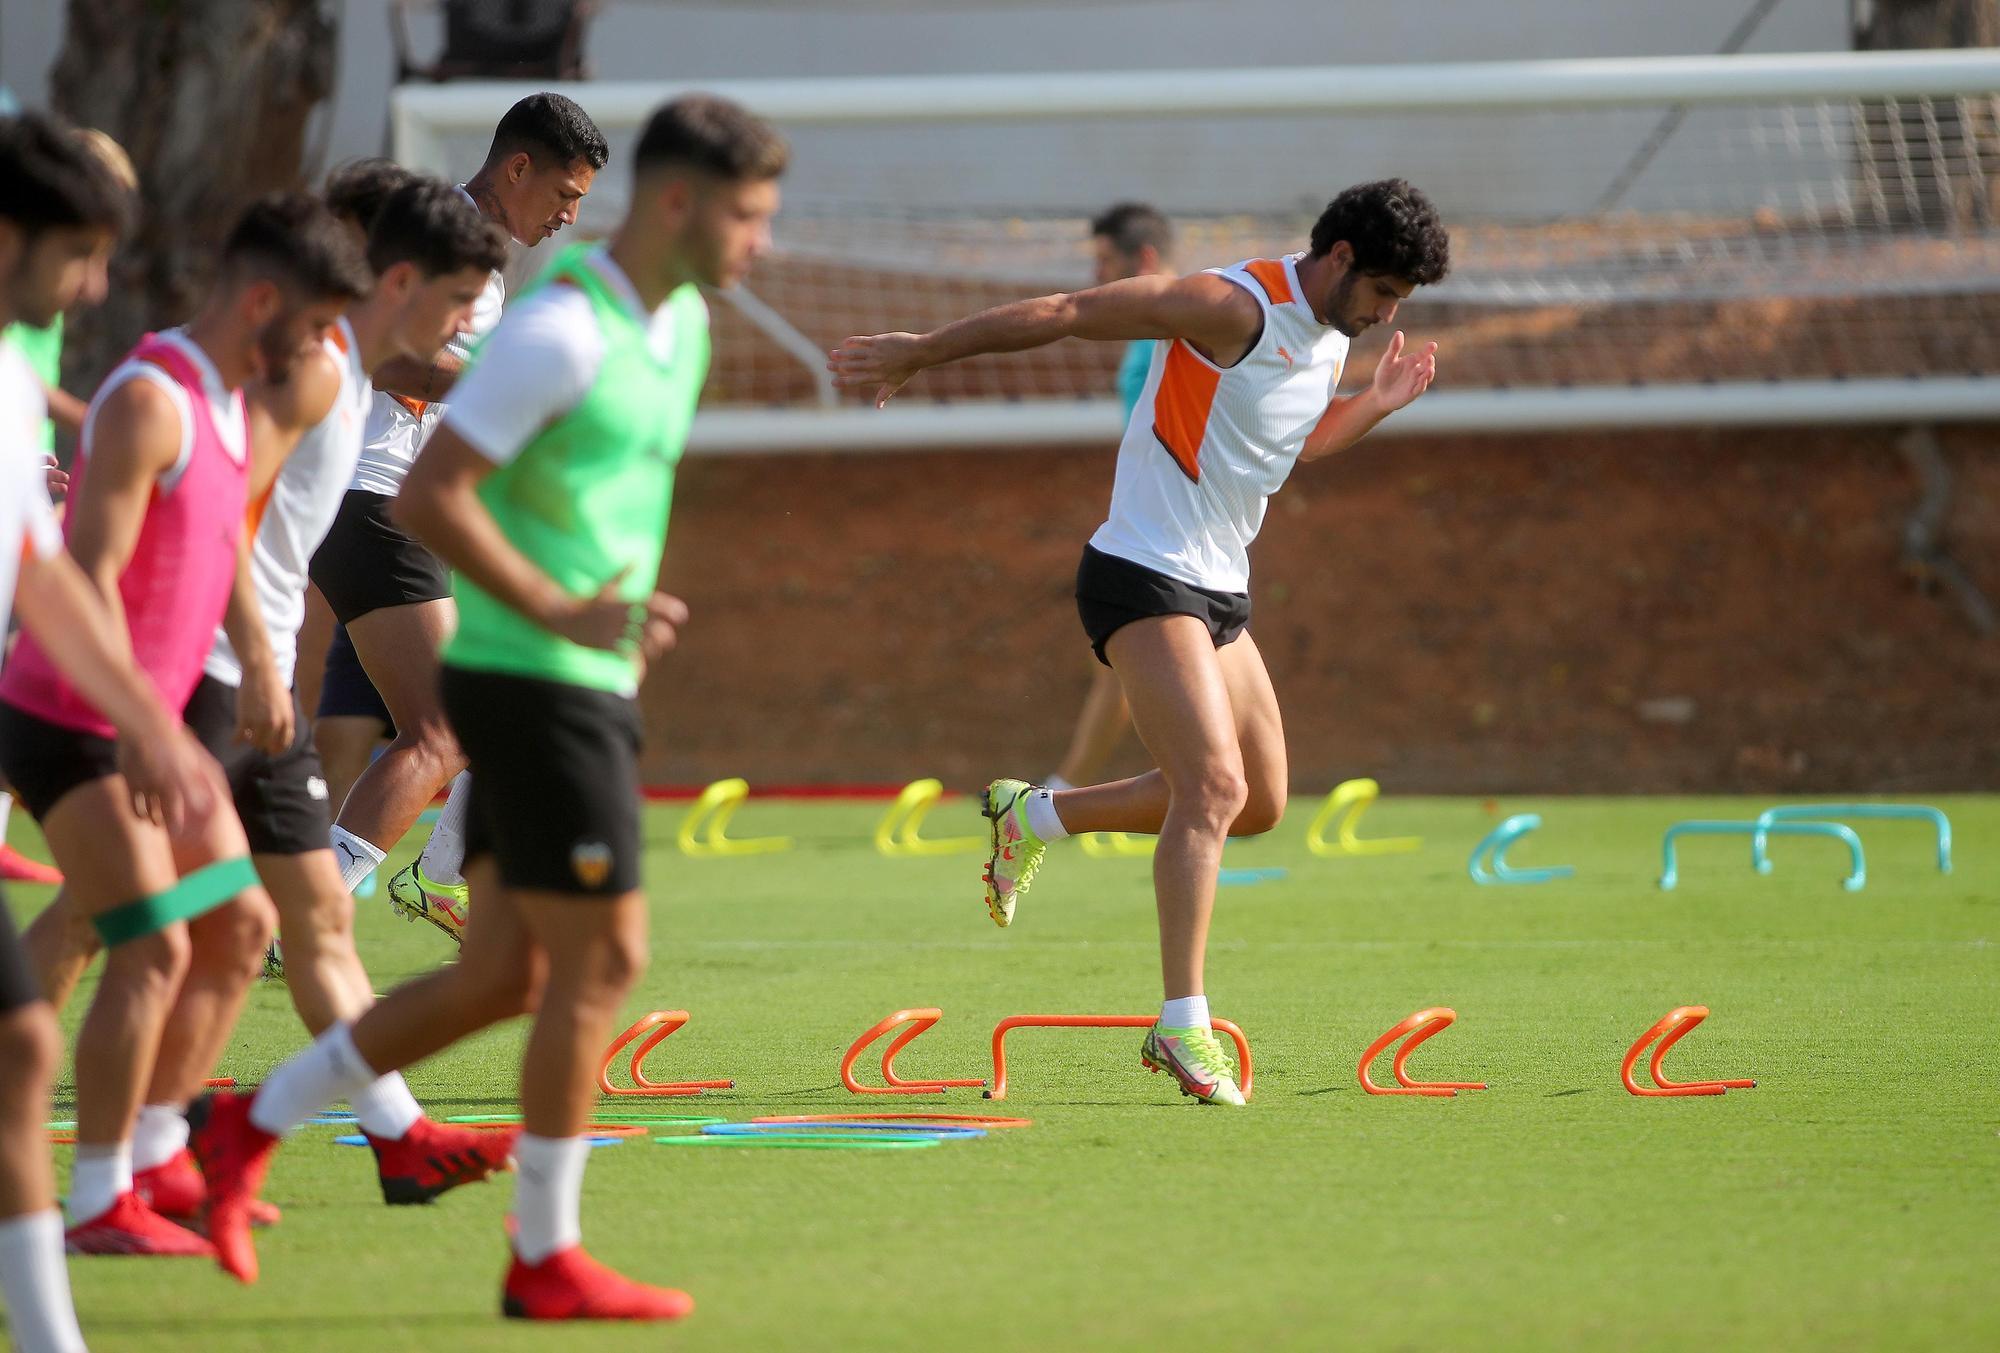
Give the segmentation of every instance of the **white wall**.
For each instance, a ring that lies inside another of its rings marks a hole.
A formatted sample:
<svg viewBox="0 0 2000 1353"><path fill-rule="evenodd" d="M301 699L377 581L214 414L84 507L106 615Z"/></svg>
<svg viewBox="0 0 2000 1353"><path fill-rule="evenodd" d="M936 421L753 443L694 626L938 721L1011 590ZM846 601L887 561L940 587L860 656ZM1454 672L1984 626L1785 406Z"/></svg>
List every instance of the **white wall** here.
<svg viewBox="0 0 2000 1353"><path fill-rule="evenodd" d="M1750 0L1431 0L1412 5L1353 0L898 0L607 0L591 34L590 53L597 74L606 78L688 78L1366 63L1711 52L1750 8ZM328 0L341 10L340 78L327 132L330 161L377 152L384 146L387 95L393 76L386 0ZM45 101L47 72L61 41L61 0L0 0L0 78L29 104ZM1840 50L1848 45L1848 0L1782 0L1749 48L1755 51Z"/></svg>

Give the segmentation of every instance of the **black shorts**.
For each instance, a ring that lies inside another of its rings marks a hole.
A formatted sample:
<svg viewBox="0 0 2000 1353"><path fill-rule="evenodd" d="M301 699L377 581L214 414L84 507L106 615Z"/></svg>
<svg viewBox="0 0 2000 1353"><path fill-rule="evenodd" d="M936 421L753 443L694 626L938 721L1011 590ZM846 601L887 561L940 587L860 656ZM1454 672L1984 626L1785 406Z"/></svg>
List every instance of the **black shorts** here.
<svg viewBox="0 0 2000 1353"><path fill-rule="evenodd" d="M373 718L387 725L388 735L394 737L394 723L386 704L362 665L345 626L336 624L327 652L316 717L321 719L350 717Z"/></svg>
<svg viewBox="0 0 2000 1353"><path fill-rule="evenodd" d="M449 574L440 559L394 524L389 517L390 496L351 489L344 497L331 528L312 559L308 571L342 626L378 609L451 597Z"/></svg>
<svg viewBox="0 0 2000 1353"><path fill-rule="evenodd" d="M6 1014L33 1004L42 998L22 948L4 897L0 894L0 1014Z"/></svg>
<svg viewBox="0 0 2000 1353"><path fill-rule="evenodd" d="M492 853L507 886L581 895L615 896L639 887L641 846L637 769L642 729L636 702L628 697L544 679L444 666L440 680L444 710L469 763L473 778L466 827L466 859Z"/></svg>
<svg viewBox="0 0 2000 1353"><path fill-rule="evenodd" d="M36 821L45 821L49 812L73 789L118 773L117 749L114 740L54 724L0 700L0 772Z"/></svg>
<svg viewBox="0 0 2000 1353"><path fill-rule="evenodd" d="M1194 586L1131 561L1086 546L1077 572L1076 596L1079 615L1099 662L1109 665L1104 644L1118 630L1131 622L1155 616L1185 614L1204 621L1217 648L1235 641L1248 626L1252 612L1248 594L1217 591Z"/></svg>
<svg viewBox="0 0 2000 1353"><path fill-rule="evenodd" d="M183 711L186 724L222 766L252 854L299 855L330 848L330 822L328 790L317 753L311 743L309 723L295 701L296 727L294 743L275 758L235 738L237 689L204 674Z"/></svg>

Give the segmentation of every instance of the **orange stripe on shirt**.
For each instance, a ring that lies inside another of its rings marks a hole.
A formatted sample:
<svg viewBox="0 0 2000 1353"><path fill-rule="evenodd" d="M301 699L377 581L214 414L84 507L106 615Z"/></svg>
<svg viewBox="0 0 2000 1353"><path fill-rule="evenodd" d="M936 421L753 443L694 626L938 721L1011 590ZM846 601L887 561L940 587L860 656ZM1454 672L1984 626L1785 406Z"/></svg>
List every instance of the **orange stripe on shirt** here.
<svg viewBox="0 0 2000 1353"><path fill-rule="evenodd" d="M414 416L421 418L427 407L427 401L420 400L389 392L385 392L396 402L401 405Z"/></svg>
<svg viewBox="0 0 2000 1353"><path fill-rule="evenodd" d="M1273 304L1286 304L1295 299L1284 264L1281 260L1259 259L1245 263L1245 270L1263 289Z"/></svg>
<svg viewBox="0 0 2000 1353"><path fill-rule="evenodd" d="M1177 340L1170 345L1155 398L1153 433L1192 482L1200 482L1199 456L1221 373L1202 361L1183 341Z"/></svg>

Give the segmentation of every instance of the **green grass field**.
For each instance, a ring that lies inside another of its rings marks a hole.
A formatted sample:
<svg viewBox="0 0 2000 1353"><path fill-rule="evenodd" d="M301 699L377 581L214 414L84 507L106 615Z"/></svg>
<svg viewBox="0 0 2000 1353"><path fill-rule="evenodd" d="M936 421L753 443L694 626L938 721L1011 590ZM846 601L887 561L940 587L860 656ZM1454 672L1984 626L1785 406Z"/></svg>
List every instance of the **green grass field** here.
<svg viewBox="0 0 2000 1353"><path fill-rule="evenodd" d="M418 1210L380 1205L367 1152L332 1145L333 1128L306 1128L279 1155L266 1190L287 1215L262 1241L263 1281L247 1291L201 1263L96 1259L73 1264L78 1303L94 1348L884 1350L1259 1348L2000 1348L2000 883L2000 798L1944 798L1960 844L1956 873L1937 875L1926 830L1908 823L1857 824L1869 851L1870 886L1843 893L1844 854L1824 841L1774 841L1775 875L1755 877L1744 840L1693 842L1676 893L1655 890L1660 832L1678 817L1750 815L1749 800L1551 800L1500 805L1546 817L1512 862L1575 864L1576 878L1534 887L1475 887L1465 857L1493 820L1476 800L1387 799L1369 815L1368 835L1423 834L1420 854L1316 861L1303 848L1305 803L1275 836L1230 846L1230 867L1285 866L1286 879L1221 890L1207 983L1216 1014L1241 1023L1256 1050L1256 1097L1247 1111L1198 1108L1138 1066L1136 1031L1027 1032L1010 1039L1011 1110L1035 1127L913 1152L686 1151L633 1141L594 1153L585 1195L586 1240L605 1261L696 1294L697 1314L675 1330L524 1329L496 1316L509 1183L472 1187ZM651 811L654 965L631 1011L685 1006L694 1021L663 1048L655 1074L735 1077L739 1088L700 1102L730 1116L881 1108L838 1087L839 1054L861 1030L898 1007L939 1005L946 1018L902 1059L904 1074L980 1075L993 1022L1017 1012L1147 1013L1158 1001L1149 864L1058 847L1009 932L992 928L979 899L978 857L884 861L866 843L880 805L749 803L733 830L798 836L794 852L742 860L686 860L671 844L679 808ZM1492 1090L1451 1100L1369 1098L1355 1084L1360 1049L1413 1009L1453 1005L1461 1019L1413 1060L1417 1074L1491 1081ZM1718 1099L1638 1100L1617 1084L1620 1054L1651 1022L1679 1003L1709 1004L1714 1016L1671 1055L1677 1075L1756 1076L1760 1086ZM415 1093L438 1116L510 1108L522 1028L492 1032L412 1072ZM381 989L446 957L443 938L393 918L382 894L360 904L363 950ZM259 988L221 1069L252 1082L303 1040L283 991ZM975 811L959 800L933 815L933 835L978 830ZM964 1089L944 1109L995 1112ZM22 912L42 905L42 890L15 890Z"/></svg>

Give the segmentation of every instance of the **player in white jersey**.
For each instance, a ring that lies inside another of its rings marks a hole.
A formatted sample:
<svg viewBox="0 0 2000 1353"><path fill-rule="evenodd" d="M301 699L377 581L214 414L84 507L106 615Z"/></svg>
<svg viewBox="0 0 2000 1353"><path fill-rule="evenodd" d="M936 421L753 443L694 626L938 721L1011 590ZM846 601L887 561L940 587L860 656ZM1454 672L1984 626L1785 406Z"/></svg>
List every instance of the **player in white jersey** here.
<svg viewBox="0 0 2000 1353"><path fill-rule="evenodd" d="M276 905L288 959L284 972L299 1014L313 1035L339 1020L354 1020L373 1002L373 987L352 942L353 903L329 843L326 787L292 685L310 558L334 517L355 469L371 394L369 374L390 360L428 357L465 328L490 270L505 260L505 237L445 182L409 177L374 213L366 250L377 280L322 345L281 382L259 381L246 387L254 445L250 571L230 605L254 608L262 625L231 625L254 646L245 650L222 628L184 712L187 724L222 763L258 874ZM425 1118L400 1075L391 1074L358 1092L352 1103L375 1156L385 1202L416 1204L505 1164L508 1138ZM171 1092L178 1070L164 1058L138 1120L133 1143L133 1189L161 1216L198 1221L208 1199L187 1144L187 1119ZM27 936L43 990L60 1007L100 944L90 925L66 913L59 900L39 917Z"/></svg>
<svg viewBox="0 0 2000 1353"><path fill-rule="evenodd" d="M374 376L378 391L353 484L311 571L391 715L395 738L356 781L338 812L332 836L350 890L378 866L438 792L462 772L465 762L440 708L437 651L457 620L447 572L434 555L391 521L389 509L414 458L440 417L472 343L498 322L505 284L496 268L476 308L471 330L431 363L393 362ZM580 107L564 96L542 93L520 100L499 122L485 163L462 190L481 212L531 249L577 219L580 202L609 156L602 133ZM462 925L465 886L459 870L467 785L456 784L435 831L429 857L391 882L391 897L400 913L430 921L456 940Z"/></svg>
<svg viewBox="0 0 2000 1353"><path fill-rule="evenodd" d="M1351 337L1388 320L1417 286L1438 282L1448 270L1449 238L1428 198L1400 179L1362 184L1339 193L1316 221L1307 251L1179 277L1148 277L993 308L931 332L849 338L829 363L842 388L874 390L878 407L922 369L984 353L1018 351L1069 337L1155 340L1147 380L1121 446L1110 511L1085 551L1077 582L1078 609L1095 653L1118 674L1138 730L1159 769L1115 783L1055 792L1017 780L995 780L984 796L994 838L985 897L994 922L1006 927L1050 840L1086 830L1158 833L1155 872L1165 1002L1141 1052L1147 1067L1170 1069L1184 1092L1203 1102L1242 1104L1235 1074L1212 1032L1202 980L1206 941L1224 839L1268 831L1281 819L1287 792L1286 756L1277 701L1259 652L1249 636L1248 548L1291 466L1350 447L1379 421L1421 395L1434 378L1436 343L1411 351L1397 332L1367 387L1346 398L1335 394Z"/></svg>
<svg viewBox="0 0 2000 1353"><path fill-rule="evenodd" d="M120 762L127 782L150 803L149 815L177 827L185 817L204 814L220 791L219 774L137 668L120 626L88 579L64 550L47 489L38 434L47 413L41 381L10 344L0 341L0 635L16 599L23 624L88 700L109 716L120 733ZM16 943L9 913L0 901L0 1277L12 1341L25 1353L74 1353L85 1348L71 1301L44 1121L63 1044L53 1009L37 992ZM107 290L103 264L130 210L130 196L71 129L51 118L30 114L0 120L0 328L18 320L43 327L68 307L99 302Z"/></svg>

